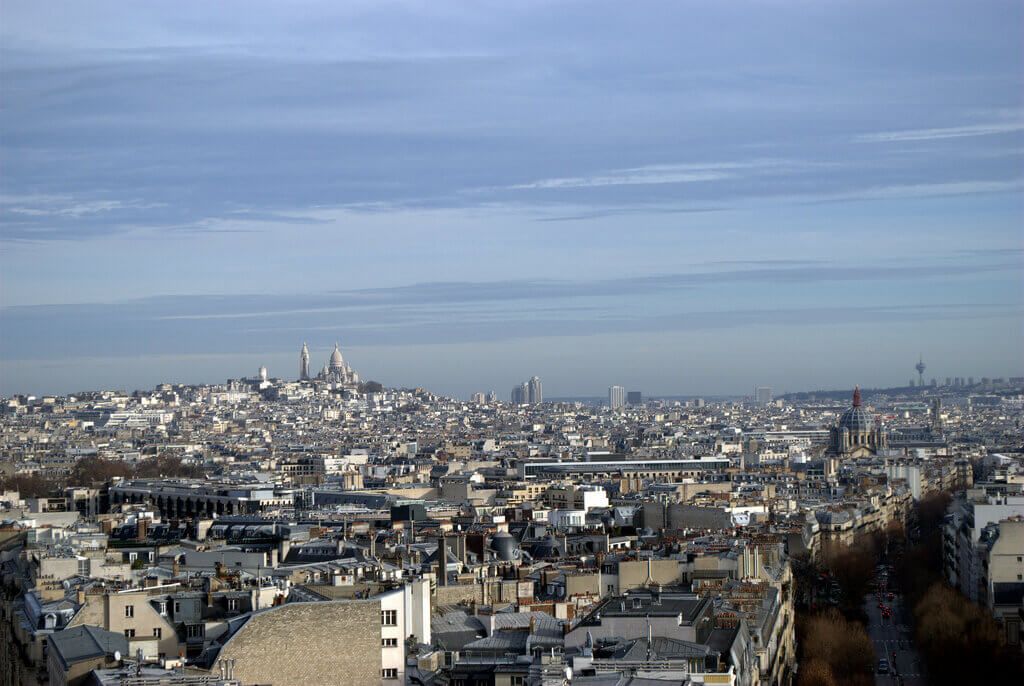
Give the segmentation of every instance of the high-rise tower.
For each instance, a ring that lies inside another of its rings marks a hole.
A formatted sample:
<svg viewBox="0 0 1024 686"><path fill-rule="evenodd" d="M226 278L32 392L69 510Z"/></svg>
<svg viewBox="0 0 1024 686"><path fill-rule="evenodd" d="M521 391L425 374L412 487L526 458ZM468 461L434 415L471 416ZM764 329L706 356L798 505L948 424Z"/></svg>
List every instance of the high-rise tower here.
<svg viewBox="0 0 1024 686"><path fill-rule="evenodd" d="M615 410L621 409L625 406L626 392L625 387L617 385L609 387L608 393L610 409Z"/></svg>
<svg viewBox="0 0 1024 686"><path fill-rule="evenodd" d="M919 356L919 362L914 366L919 375L918 387L924 387L924 378L923 374L926 369L926 365L923 362L923 356Z"/></svg>
<svg viewBox="0 0 1024 686"><path fill-rule="evenodd" d="M541 379L537 376L533 376L528 383L528 398L527 402L531 404L538 404L543 402L543 391Z"/></svg>
<svg viewBox="0 0 1024 686"><path fill-rule="evenodd" d="M300 369L299 380L309 380L310 377L309 372L309 364L310 356L308 348L304 341L300 356Z"/></svg>

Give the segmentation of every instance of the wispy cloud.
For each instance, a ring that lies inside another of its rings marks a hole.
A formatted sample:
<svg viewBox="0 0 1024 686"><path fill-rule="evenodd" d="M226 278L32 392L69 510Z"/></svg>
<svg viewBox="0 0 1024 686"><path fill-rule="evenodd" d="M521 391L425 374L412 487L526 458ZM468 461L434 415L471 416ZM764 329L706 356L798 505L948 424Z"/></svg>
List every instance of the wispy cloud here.
<svg viewBox="0 0 1024 686"><path fill-rule="evenodd" d="M881 200L938 197L964 195L1014 192L1024 190L1024 177L1008 180L979 180L913 184L897 184L864 188L837 193L830 193L809 197L808 203L826 203L853 200Z"/></svg>
<svg viewBox="0 0 1024 686"><path fill-rule="evenodd" d="M27 218L63 218L74 219L86 216L122 210L154 209L166 206L162 203L148 202L136 199L130 200L106 199L86 199L68 195L31 194L22 196L14 195L0 195L0 212Z"/></svg>
<svg viewBox="0 0 1024 686"><path fill-rule="evenodd" d="M607 174L543 179L527 183L509 186L509 190L588 188L617 186L676 184L715 181L733 178L734 174L722 171L673 169L662 167L650 167L618 171Z"/></svg>
<svg viewBox="0 0 1024 686"><path fill-rule="evenodd" d="M778 159L757 159L753 160L701 163L655 164L611 170L590 175L548 178L507 186L511 190L586 188L598 188L610 186L654 185L692 183L732 179L752 170L761 173L767 171L785 173L826 164L809 161Z"/></svg>
<svg viewBox="0 0 1024 686"><path fill-rule="evenodd" d="M872 133L859 135L853 139L858 142L875 143L921 141L958 138L997 135L1024 131L1024 121L1003 122L971 125L953 127L894 131Z"/></svg>

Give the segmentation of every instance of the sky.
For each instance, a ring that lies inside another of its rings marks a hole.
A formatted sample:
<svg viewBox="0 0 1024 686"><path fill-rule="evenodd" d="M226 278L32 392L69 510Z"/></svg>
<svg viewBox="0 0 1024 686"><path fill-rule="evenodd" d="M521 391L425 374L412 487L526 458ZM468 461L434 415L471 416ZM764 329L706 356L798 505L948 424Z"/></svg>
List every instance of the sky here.
<svg viewBox="0 0 1024 686"><path fill-rule="evenodd" d="M539 374L547 396L603 395L612 383L653 395L749 394L757 384L781 391L906 384L921 354L931 376L1024 376L1024 3L999 1L751 0L692 2L252 2L45 2L6 0L0 5L0 394L148 388L162 382L207 383L254 375L261 364L277 377L295 378L304 340L318 369L338 341L349 363L367 379L457 396L493 389L505 398L513 385Z"/></svg>

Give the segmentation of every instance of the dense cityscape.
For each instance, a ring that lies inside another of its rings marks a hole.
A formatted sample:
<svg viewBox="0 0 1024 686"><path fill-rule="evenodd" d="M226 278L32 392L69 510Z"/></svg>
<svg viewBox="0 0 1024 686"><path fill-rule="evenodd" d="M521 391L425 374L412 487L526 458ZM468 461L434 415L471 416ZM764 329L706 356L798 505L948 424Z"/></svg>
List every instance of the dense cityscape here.
<svg viewBox="0 0 1024 686"><path fill-rule="evenodd" d="M489 391L461 400L361 380L337 346L315 375L304 344L293 378L275 378L263 366L255 376L202 387L164 384L148 391L95 391L63 396L15 396L4 399L0 436L2 491L3 652L0 661L3 684L408 684L522 686L566 684L845 684L1006 683L1021 671L1024 606L1024 377L926 381L923 370L903 388L800 393L774 399L768 387L755 387L751 396L722 401L656 399L612 384L605 403L546 402L538 376L512 388L508 402Z"/></svg>
<svg viewBox="0 0 1024 686"><path fill-rule="evenodd" d="M271 1L0 0L0 686L1024 686L1024 3L1020 0L327 0Z"/></svg>

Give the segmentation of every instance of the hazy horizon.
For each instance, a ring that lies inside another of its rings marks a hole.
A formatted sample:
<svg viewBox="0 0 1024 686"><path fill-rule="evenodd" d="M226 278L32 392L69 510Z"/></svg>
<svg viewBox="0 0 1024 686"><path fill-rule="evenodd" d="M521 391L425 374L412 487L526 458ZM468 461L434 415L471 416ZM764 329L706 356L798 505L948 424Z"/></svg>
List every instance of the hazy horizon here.
<svg viewBox="0 0 1024 686"><path fill-rule="evenodd" d="M490 389L506 400L512 385L538 374L547 396L601 396L613 383L651 395L748 395L756 384L782 391L905 385L923 354L928 378L1024 375L1024 53L1020 49L1021 3L758 0L730 3L388 3L39 3L11 0L0 12L0 395L151 388L158 383L217 383L268 367L272 376L295 378L303 340L318 370L336 341L362 378L459 397Z"/></svg>

